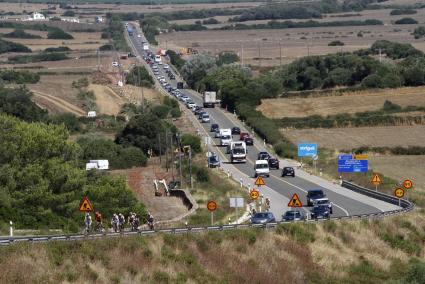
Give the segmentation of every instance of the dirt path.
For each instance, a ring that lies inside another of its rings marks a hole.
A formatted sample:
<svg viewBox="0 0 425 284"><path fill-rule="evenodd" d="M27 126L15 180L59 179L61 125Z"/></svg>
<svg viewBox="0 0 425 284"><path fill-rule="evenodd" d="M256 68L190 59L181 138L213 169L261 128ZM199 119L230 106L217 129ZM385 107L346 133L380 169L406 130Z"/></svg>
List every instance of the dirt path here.
<svg viewBox="0 0 425 284"><path fill-rule="evenodd" d="M96 103L98 107L100 113L111 115L117 115L120 111L122 105L127 101L115 93L110 87L102 85L94 84L90 84L89 89L91 91L93 91L96 97Z"/></svg>
<svg viewBox="0 0 425 284"><path fill-rule="evenodd" d="M59 112L69 112L74 114L77 116L85 116L86 112L80 108L60 98L44 93L37 91L32 90L36 103L40 104L48 109L51 107Z"/></svg>

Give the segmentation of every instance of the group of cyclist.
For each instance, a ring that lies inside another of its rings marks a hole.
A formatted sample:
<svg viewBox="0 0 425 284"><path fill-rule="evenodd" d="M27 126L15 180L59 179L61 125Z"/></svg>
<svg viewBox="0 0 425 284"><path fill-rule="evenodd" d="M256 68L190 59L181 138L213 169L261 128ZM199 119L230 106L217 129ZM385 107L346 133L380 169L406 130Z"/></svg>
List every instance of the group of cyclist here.
<svg viewBox="0 0 425 284"><path fill-rule="evenodd" d="M114 213L111 220L111 227L114 232L123 232L126 222L125 216L121 213L116 214ZM131 231L138 231L140 226L140 220L138 215L134 212L130 212L128 216L127 221ZM96 221L95 230L97 232L104 232L101 213L95 210L95 223ZM91 231L92 223L92 218L89 212L85 214L84 224L85 222L85 233L89 233ZM154 229L154 219L152 214L148 212L147 217L147 224L150 229Z"/></svg>

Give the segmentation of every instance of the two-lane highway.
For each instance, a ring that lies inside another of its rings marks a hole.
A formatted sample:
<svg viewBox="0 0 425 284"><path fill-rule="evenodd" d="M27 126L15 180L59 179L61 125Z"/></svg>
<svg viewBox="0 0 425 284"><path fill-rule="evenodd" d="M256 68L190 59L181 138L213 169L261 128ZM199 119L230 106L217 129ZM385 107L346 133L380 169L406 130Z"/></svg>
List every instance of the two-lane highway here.
<svg viewBox="0 0 425 284"><path fill-rule="evenodd" d="M265 178L267 186L280 195L284 196L286 200L290 198L292 194L297 193L304 205L306 202L306 194L308 190L315 189L322 189L334 206L333 216L344 216L361 214L376 213L386 210L392 210L397 208L387 203L358 194L336 186L330 186L329 183L316 177L314 182L306 177L297 175L296 169L296 177L281 177L281 170L271 170L270 178ZM205 134L215 139L210 131L210 126L213 122L219 124L220 128L231 128L234 126L239 126L243 132L250 132L241 125L236 125L236 118L222 109L218 108L209 108L205 109L211 117L211 123L205 123L200 124ZM259 150L265 149L260 145L254 145L254 147L248 147L248 159L246 163L232 164L235 169L246 176L246 183L254 184L254 163L257 157ZM142 58L147 55L147 51L143 50L141 42L147 40L142 36L137 38L137 32L135 35L129 38L138 56L143 63L150 68ZM189 96L197 105L202 106L202 99L200 95L191 90L180 90L182 94ZM286 207L286 204L277 206L271 195L271 209L277 218L283 213L282 208ZM168 80L166 73L162 66L158 65L161 76L165 77L171 86L176 87L176 80ZM216 147L215 153L220 151L220 157L229 157L225 152L225 147ZM141 34L139 27L134 28ZM220 144L217 138L215 145ZM281 168L286 165L281 162ZM234 140L238 140L238 137L234 136Z"/></svg>

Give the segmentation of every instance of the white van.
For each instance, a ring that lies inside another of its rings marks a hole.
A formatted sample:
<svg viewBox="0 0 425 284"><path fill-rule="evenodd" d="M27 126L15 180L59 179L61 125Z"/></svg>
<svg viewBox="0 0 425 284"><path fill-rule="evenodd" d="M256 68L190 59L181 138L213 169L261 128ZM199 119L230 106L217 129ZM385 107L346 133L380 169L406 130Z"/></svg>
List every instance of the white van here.
<svg viewBox="0 0 425 284"><path fill-rule="evenodd" d="M155 59L154 59L156 63L160 64L161 63L162 65L162 60L161 55L155 55Z"/></svg>
<svg viewBox="0 0 425 284"><path fill-rule="evenodd" d="M256 160L254 167L255 173L255 178L259 176L264 176L268 177L270 176L270 172L269 165L267 160Z"/></svg>
<svg viewBox="0 0 425 284"><path fill-rule="evenodd" d="M221 146L225 146L230 145L231 141L232 143L232 138L231 129L220 129L220 144Z"/></svg>

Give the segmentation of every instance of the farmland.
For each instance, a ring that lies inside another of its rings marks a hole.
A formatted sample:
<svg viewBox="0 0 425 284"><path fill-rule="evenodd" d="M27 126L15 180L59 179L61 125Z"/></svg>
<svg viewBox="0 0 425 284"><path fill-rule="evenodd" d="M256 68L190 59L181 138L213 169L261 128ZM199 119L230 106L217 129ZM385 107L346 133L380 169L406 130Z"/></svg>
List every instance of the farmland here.
<svg viewBox="0 0 425 284"><path fill-rule="evenodd" d="M425 106L425 87L414 87L412 88L406 88L360 91L339 93L330 91L321 96L313 96L305 98L296 97L290 98L264 99L261 104L257 109L270 118L295 117L301 117L315 115L327 116L342 113L353 113L378 110L382 108L385 101L388 100L403 107L415 105L416 106Z"/></svg>

